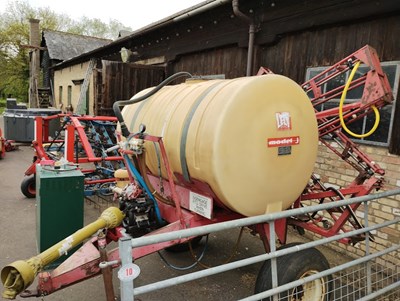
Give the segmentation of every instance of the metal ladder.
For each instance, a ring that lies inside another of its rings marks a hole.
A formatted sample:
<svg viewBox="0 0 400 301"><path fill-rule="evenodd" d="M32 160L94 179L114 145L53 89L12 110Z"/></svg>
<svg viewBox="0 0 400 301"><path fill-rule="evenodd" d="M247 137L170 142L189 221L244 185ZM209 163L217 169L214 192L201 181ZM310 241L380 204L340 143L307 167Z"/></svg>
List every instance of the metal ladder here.
<svg viewBox="0 0 400 301"><path fill-rule="evenodd" d="M81 87L80 94L77 106L76 113L81 115L86 114L86 102L87 90L90 82L90 78L93 72L93 67L94 69L96 62L96 58L91 58L88 67L86 71L85 77Z"/></svg>

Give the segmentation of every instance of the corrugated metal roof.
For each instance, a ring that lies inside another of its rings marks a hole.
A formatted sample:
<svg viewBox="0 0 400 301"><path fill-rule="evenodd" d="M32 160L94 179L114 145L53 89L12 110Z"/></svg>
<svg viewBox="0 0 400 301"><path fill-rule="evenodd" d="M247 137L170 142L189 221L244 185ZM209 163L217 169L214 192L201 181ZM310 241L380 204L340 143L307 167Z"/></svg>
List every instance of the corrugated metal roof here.
<svg viewBox="0 0 400 301"><path fill-rule="evenodd" d="M104 39L93 37L80 35L57 31L49 30L44 30L43 33L43 37L42 46L46 46L48 50L49 55L51 60L59 60L63 61L83 54L91 51L98 48L109 44L113 40Z"/></svg>

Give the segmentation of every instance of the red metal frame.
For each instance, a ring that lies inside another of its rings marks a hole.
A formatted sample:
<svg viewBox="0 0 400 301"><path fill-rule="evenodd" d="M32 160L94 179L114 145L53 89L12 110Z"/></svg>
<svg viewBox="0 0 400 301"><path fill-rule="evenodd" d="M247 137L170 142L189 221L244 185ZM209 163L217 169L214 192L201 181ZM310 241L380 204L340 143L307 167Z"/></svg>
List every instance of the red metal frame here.
<svg viewBox="0 0 400 301"><path fill-rule="evenodd" d="M78 164L87 163L92 163L104 161L123 161L121 156L96 157L94 153L91 145L85 132L84 127L81 123L81 121L100 121L117 122L117 118L108 116L76 116L69 114L56 114L58 115L46 116L39 116L35 118L35 140L31 142L35 152L34 161L25 172L25 175L28 176L36 173L36 164L40 163L41 160L51 160L45 150L44 144L49 143L66 143L65 154L64 154L67 161ZM65 125L66 139L64 140L49 140L49 133L50 121L57 119L64 119L68 117L69 123ZM114 182L116 178L109 178L107 179L85 180L85 184L99 184L109 182ZM74 146L77 141L81 144L86 156L75 157L74 150L75 152ZM88 173L95 170L82 169L82 173Z"/></svg>
<svg viewBox="0 0 400 301"><path fill-rule="evenodd" d="M347 197L355 197L369 194L372 190L379 190L383 185L384 170L363 152L359 148L352 140L341 131L341 126L337 108L319 112L315 110L318 123L320 142L347 164L358 172L357 176L347 187L343 187L335 191L327 189L321 181L313 174L312 183L307 186L304 192L294 204L293 208L304 206L305 201L314 200L320 202L331 202ZM301 85L307 93L312 92L314 97L311 98L311 102L315 108L323 103L340 97L345 85L323 93L321 88L325 84L336 77L350 70L358 62L364 63L370 70L351 82L349 90L364 86L362 100L343 106L343 117L346 123L351 123L362 118L371 112L371 108L374 104L378 109L393 101L393 97L388 80L382 69L375 50L367 45L335 64L308 81ZM356 229L361 227L354 215L360 204L356 204L339 210L328 210L327 212L333 221L332 225L325 228L317 223L327 220L322 216L310 218L307 222L299 219L288 219L288 223L327 237L337 234L341 231L345 232L349 231L349 226ZM341 240L345 243L357 243L357 238ZM332 138L330 140L324 137Z"/></svg>
<svg viewBox="0 0 400 301"><path fill-rule="evenodd" d="M6 141L2 136L2 131L0 128L0 159L4 158L5 156L6 149L5 146L5 141Z"/></svg>
<svg viewBox="0 0 400 301"><path fill-rule="evenodd" d="M348 186L337 189L328 188L314 175L302 194L293 205L293 208L304 206L310 201L319 202L333 202L348 197L362 196L368 194L375 189L380 189L383 185L384 170L366 155L345 135L340 131L341 127L336 110L329 110L325 112L316 112L320 134L320 141L342 160L358 171L358 175ZM380 107L390 102L392 98L388 81L381 68L375 51L368 45L359 50L302 85L306 92L313 91L314 96L311 100L312 104L316 106L339 96L343 87L322 94L321 86L331 79L350 69L358 61L365 63L370 69L367 74L357 79L350 85L350 90L364 84L364 95L360 102L344 107L345 119L349 122L354 114L358 119L365 115L372 105ZM162 215L170 224L146 235L151 235L236 219L244 217L215 204L212 219L207 219L187 209L189 191L197 191L213 198L218 201L216 197L209 188L207 184L195 181L189 186L178 185L174 183L166 152L161 138L145 135L144 139L159 144L163 161L167 170L168 180L163 180L165 189L164 193L174 201L175 207L158 201L158 205ZM95 237L52 272L40 273L37 291L26 294L26 296L48 294L62 288L99 274L100 255ZM305 217L308 219L292 218L275 221L275 230L281 243L286 243L286 232L288 224L328 237L349 229L362 227L356 218L354 213L360 205L356 204L342 208L338 208L326 211L333 223L326 228L322 225L324 221L324 216L315 214ZM176 241L169 241L153 245L136 248L132 251L132 256L136 259L178 243L184 242L188 239L183 239ZM263 224L252 226L260 235L268 252L269 249L269 228ZM120 227L107 233L108 241L116 240L121 236ZM119 260L118 249L113 249L107 253L108 260ZM341 240L345 243L357 242L357 238ZM153 176L149 175L150 181L154 182L159 180ZM259 74L271 72L266 69L261 69ZM133 151L125 151L120 152L134 155ZM322 139L327 135L331 136L332 140ZM132 182L133 176L129 175Z"/></svg>

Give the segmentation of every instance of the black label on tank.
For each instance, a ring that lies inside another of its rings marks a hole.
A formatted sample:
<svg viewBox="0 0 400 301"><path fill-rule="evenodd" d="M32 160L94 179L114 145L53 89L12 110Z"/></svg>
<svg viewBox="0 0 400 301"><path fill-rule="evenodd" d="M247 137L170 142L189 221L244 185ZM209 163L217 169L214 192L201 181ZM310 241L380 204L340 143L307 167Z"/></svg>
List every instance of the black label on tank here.
<svg viewBox="0 0 400 301"><path fill-rule="evenodd" d="M278 156L286 155L290 155L291 153L291 146L280 146L282 147L278 147Z"/></svg>

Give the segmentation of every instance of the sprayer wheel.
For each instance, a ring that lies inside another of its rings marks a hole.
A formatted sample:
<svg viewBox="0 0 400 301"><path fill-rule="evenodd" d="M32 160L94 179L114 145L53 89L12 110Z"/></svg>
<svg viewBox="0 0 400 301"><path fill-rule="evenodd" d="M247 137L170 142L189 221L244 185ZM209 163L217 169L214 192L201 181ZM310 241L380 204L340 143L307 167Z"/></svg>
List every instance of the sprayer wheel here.
<svg viewBox="0 0 400 301"><path fill-rule="evenodd" d="M21 192L28 198L35 198L36 194L36 182L35 175L31 175L26 177L25 177L21 183Z"/></svg>
<svg viewBox="0 0 400 301"><path fill-rule="evenodd" d="M329 263L323 254L315 248L310 248L277 258L277 276L278 284L281 285L295 281L328 269L329 269ZM279 294L279 300L291 300L296 301L305 300L326 301L330 301L330 294L332 290L332 277L329 275L304 284ZM272 288L271 261L265 261L259 272L255 287L255 293L257 294ZM301 243L291 243L279 248L281 249L288 248ZM264 301L273 301L272 297L261 299Z"/></svg>

